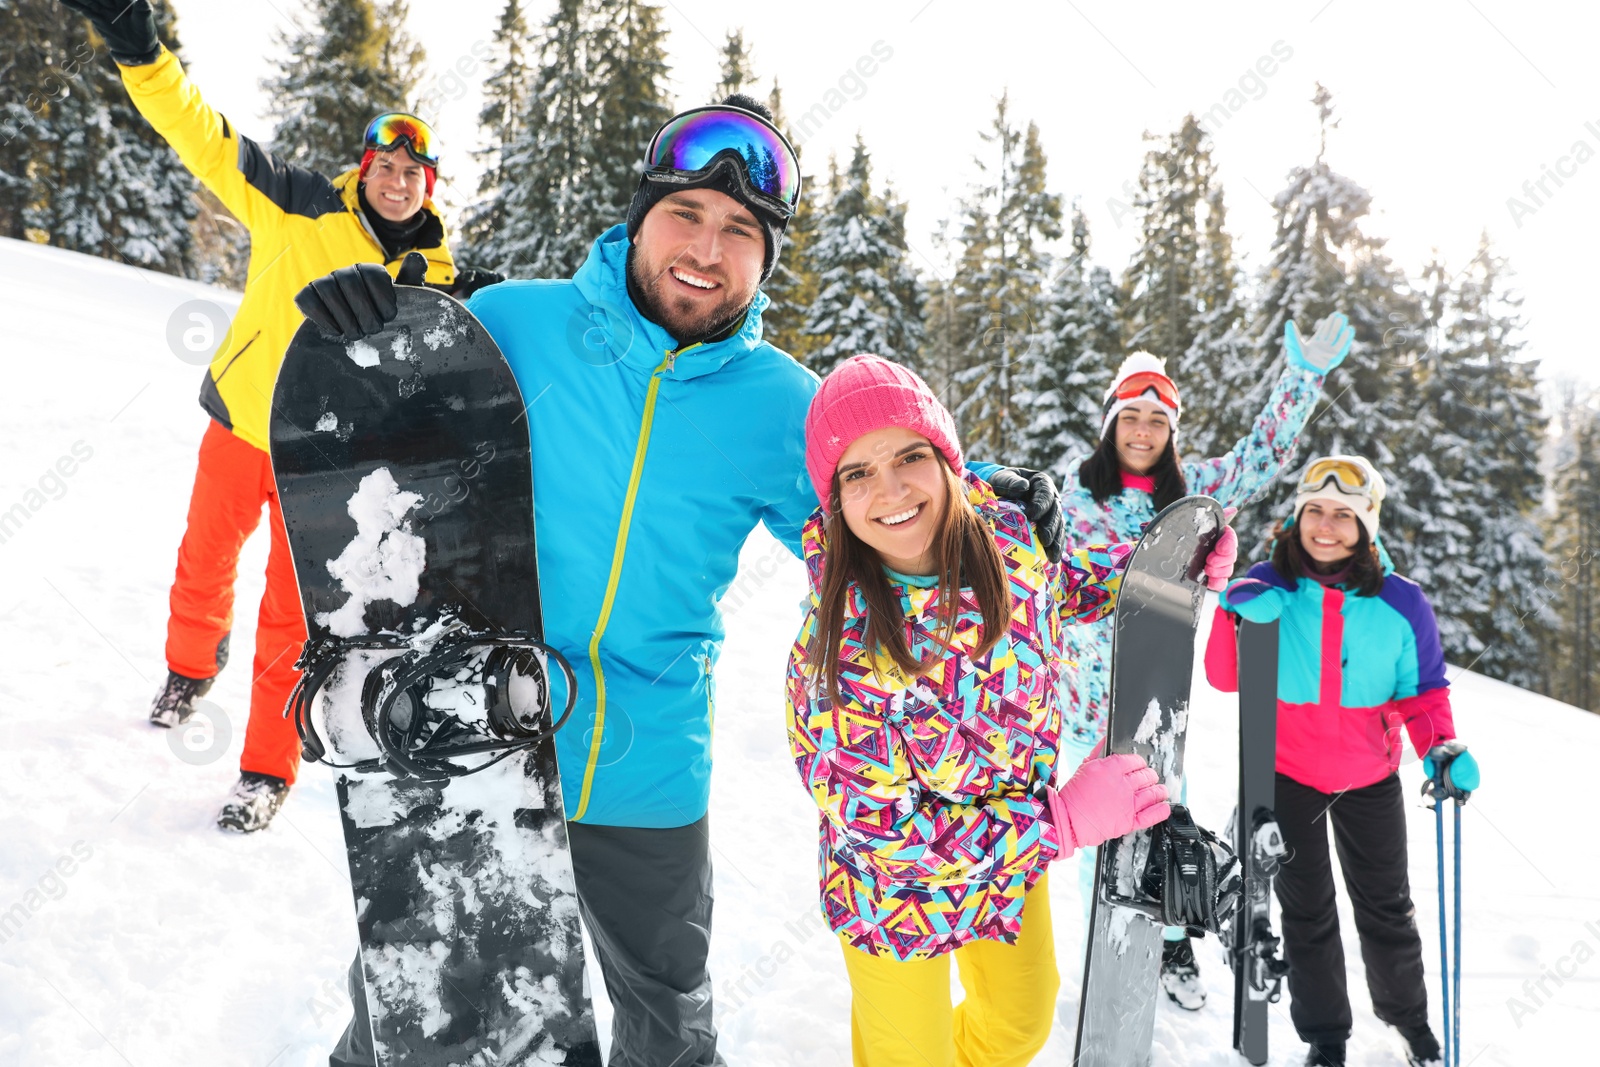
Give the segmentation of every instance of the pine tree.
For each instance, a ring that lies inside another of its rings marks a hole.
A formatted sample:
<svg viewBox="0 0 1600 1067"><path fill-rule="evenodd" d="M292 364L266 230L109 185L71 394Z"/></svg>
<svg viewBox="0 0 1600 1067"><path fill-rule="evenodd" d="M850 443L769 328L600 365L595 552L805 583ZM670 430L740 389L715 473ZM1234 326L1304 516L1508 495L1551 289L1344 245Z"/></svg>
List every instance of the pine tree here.
<svg viewBox="0 0 1600 1067"><path fill-rule="evenodd" d="M104 43L82 18L66 17L59 48L50 58L75 57L54 70L52 87L38 113L29 171L32 187L23 220L24 227L52 245L180 275L194 276L196 266L192 224L196 214L197 184L165 142L133 106ZM170 6L158 1L155 12L168 48L181 57L181 42Z"/></svg>
<svg viewBox="0 0 1600 1067"><path fill-rule="evenodd" d="M1600 629L1596 622L1600 583L1596 560L1600 553L1600 416L1594 395L1578 397L1569 391L1559 409L1553 473L1554 512L1546 529L1553 567L1539 589L1543 605L1553 612L1559 625L1543 632L1543 691L1560 700L1592 711L1600 710Z"/></svg>
<svg viewBox="0 0 1600 1067"><path fill-rule="evenodd" d="M262 82L275 123L273 150L285 160L332 177L358 164L362 153L362 137L366 124L381 112L404 110L422 75L423 50L405 29L407 0L309 0L309 15L296 20L293 31L277 31L275 42L284 56L278 73Z"/></svg>
<svg viewBox="0 0 1600 1067"><path fill-rule="evenodd" d="M1184 456L1195 459L1221 455L1232 449L1257 413L1245 410L1237 399L1249 392L1254 382L1254 349L1249 330L1249 309L1239 271L1233 260L1232 241L1226 229L1226 208L1221 184L1213 184L1205 199L1204 221L1195 273L1196 312L1191 321L1194 336L1172 369L1182 392L1184 409L1178 446Z"/></svg>
<svg viewBox="0 0 1600 1067"><path fill-rule="evenodd" d="M796 147L796 157L802 164L801 199L785 230L784 243L773 274L761 287L771 302L762 317L764 337L803 363L808 363L819 340L803 331L806 319L820 289L819 281L810 266L813 235L820 223L819 182L803 173L803 150ZM768 103L778 130L787 131L780 87L775 79Z"/></svg>
<svg viewBox="0 0 1600 1067"><path fill-rule="evenodd" d="M456 256L464 264L495 262L493 244L507 222L504 196L514 177L507 167L507 154L520 138L533 87L534 73L526 45L530 33L520 0L507 0L489 46L487 65L491 72L484 82L484 101L478 116L480 135L486 146L473 154L481 168L476 199L468 206L462 221Z"/></svg>
<svg viewBox="0 0 1600 1067"><path fill-rule="evenodd" d="M1134 206L1141 218L1141 243L1123 276L1123 332L1130 350L1145 350L1176 363L1194 342L1200 308L1198 279L1204 212L1216 168L1210 158L1210 139L1190 113L1179 130L1162 140L1146 132L1146 140L1158 142L1145 156Z"/></svg>
<svg viewBox="0 0 1600 1067"><path fill-rule="evenodd" d="M597 88L598 128L590 194L594 197L596 215L590 222L590 240L605 229L624 220L640 178L643 156L653 135L674 113L666 88L670 71L666 58L667 31L660 6L645 0L603 0L598 6L600 18L597 26L592 78Z"/></svg>
<svg viewBox="0 0 1600 1067"><path fill-rule="evenodd" d="M1548 567L1535 514L1543 494L1543 479L1537 457L1546 429L1533 361L1520 359L1518 299L1504 290L1508 270L1483 237L1475 257L1457 281L1447 283L1437 265L1430 269L1429 315L1436 315L1435 343L1417 369L1422 385L1421 425L1407 428L1413 450L1407 472L1411 510L1418 515L1409 555L1412 575L1433 594L1446 655L1453 661L1526 688L1536 684L1539 631L1555 622L1536 595ZM1423 501L1422 485L1432 490Z"/></svg>
<svg viewBox="0 0 1600 1067"><path fill-rule="evenodd" d="M819 280L820 290L810 307L803 331L818 343L806 360L815 372L823 375L848 356L863 352L914 365L922 343L922 288L910 264L905 239L905 206L889 190L880 196L872 191L870 158L859 134L847 169L831 183L831 198L807 251L809 268Z"/></svg>
<svg viewBox="0 0 1600 1067"><path fill-rule="evenodd" d="M484 113L485 137L500 166L468 213L466 250L474 259L513 277L568 277L582 264L595 237L624 218L638 181L641 157L653 133L672 113L665 96L665 31L658 6L638 0L560 0L533 44L517 61L532 71L525 82L514 76L508 48L495 72L506 81L489 100ZM514 121L505 119L514 90L526 98Z"/></svg>
<svg viewBox="0 0 1600 1067"><path fill-rule="evenodd" d="M1059 264L1044 302L1040 327L1024 355L1019 373L1019 406L1029 414L1020 445L1021 461L1030 467L1051 472L1060 482L1071 460L1094 449L1099 442L1103 392L1114 372L1119 350L1118 291L1107 269L1091 264L1088 220L1075 202L1071 220L1072 256Z"/></svg>
<svg viewBox="0 0 1600 1067"><path fill-rule="evenodd" d="M1063 236L1061 196L1047 191L1047 162L1033 122L1023 132L1011 124L1008 96L1001 95L990 129L981 134L999 158L975 160L988 181L975 189L963 206L962 255L952 287L955 318L966 344L963 365L954 377L960 395L954 408L966 441L990 455L1002 457L1021 447L1028 414L1020 407L1017 372L1042 320L1042 295L1050 264L1046 242Z"/></svg>
<svg viewBox="0 0 1600 1067"><path fill-rule="evenodd" d="M1386 522L1409 523L1406 472L1392 446L1407 441L1406 452L1415 448L1405 427L1411 417L1402 383L1414 358L1394 343L1397 328L1421 322L1422 306L1401 272L1382 251L1383 240L1363 233L1360 222L1370 209L1371 195L1357 183L1333 170L1324 160L1332 97L1320 84L1315 98L1322 124L1322 147L1312 165L1291 170L1289 184L1276 198L1277 228L1255 320L1251 388L1236 400L1242 420L1249 421L1260 411L1287 361L1282 344L1285 323L1292 317L1307 336L1317 321L1338 310L1346 313L1354 330L1354 343L1344 362L1327 376L1325 396L1299 438L1299 460L1337 453L1364 455L1385 475L1389 490L1384 510ZM1294 470L1250 505L1234 525L1263 535L1289 511L1298 470ZM1404 553L1396 552L1396 563L1405 570Z"/></svg>
<svg viewBox="0 0 1600 1067"><path fill-rule="evenodd" d="M511 277L566 277L573 272L594 237L595 210L583 187L595 152L596 135L587 76L591 30L584 0L561 0L543 27L532 52L537 64L524 109L513 136L500 150L505 179L492 197L473 208L498 221L494 228L472 229L481 235L472 248L475 255L490 267Z"/></svg>
<svg viewBox="0 0 1600 1067"><path fill-rule="evenodd" d="M54 136L50 124L50 104L76 81L92 49L77 17L51 0L0 0L0 73L8 91L0 96L0 236L25 239L37 201L47 190L40 171L47 166L48 148Z"/></svg>
<svg viewBox="0 0 1600 1067"><path fill-rule="evenodd" d="M745 42L742 28L728 31L721 55L721 76L711 93L711 101L718 102L732 94L743 92L754 80L749 50Z"/></svg>

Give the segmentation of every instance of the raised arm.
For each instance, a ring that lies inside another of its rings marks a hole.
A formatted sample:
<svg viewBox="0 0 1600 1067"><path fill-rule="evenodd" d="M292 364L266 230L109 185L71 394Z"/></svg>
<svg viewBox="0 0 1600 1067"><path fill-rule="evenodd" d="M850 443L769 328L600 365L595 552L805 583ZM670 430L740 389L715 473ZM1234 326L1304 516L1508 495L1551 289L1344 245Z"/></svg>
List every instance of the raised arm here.
<svg viewBox="0 0 1600 1067"><path fill-rule="evenodd" d="M1225 507L1240 508L1276 478L1292 460L1297 440L1313 411L1327 373L1342 361L1352 344L1353 332L1343 314L1335 314L1320 321L1311 339L1302 338L1293 320L1285 324L1286 367L1248 433L1226 455L1193 463L1187 472L1189 492L1213 496Z"/></svg>
<svg viewBox="0 0 1600 1067"><path fill-rule="evenodd" d="M207 105L175 56L160 44L151 7L145 0L62 0L64 6L89 18L108 45L133 103L154 129L164 137L193 175L210 189L253 235L288 212L313 215L340 208L338 194L326 177L287 163L233 129L223 116Z"/></svg>

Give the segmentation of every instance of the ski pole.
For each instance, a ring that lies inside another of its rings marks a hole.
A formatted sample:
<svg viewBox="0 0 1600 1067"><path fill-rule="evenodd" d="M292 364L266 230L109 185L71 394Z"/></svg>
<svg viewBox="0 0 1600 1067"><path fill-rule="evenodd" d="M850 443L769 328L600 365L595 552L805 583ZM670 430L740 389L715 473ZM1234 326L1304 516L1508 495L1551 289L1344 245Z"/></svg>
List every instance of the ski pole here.
<svg viewBox="0 0 1600 1067"><path fill-rule="evenodd" d="M1454 952L1452 986L1453 993L1452 1044L1456 1065L1461 1061L1461 967L1462 945L1461 832L1461 811L1464 798L1457 792L1454 802L1454 910L1453 918L1454 932Z"/></svg>
<svg viewBox="0 0 1600 1067"><path fill-rule="evenodd" d="M1433 804L1436 816L1436 834L1441 964L1440 973L1442 1007L1443 1067L1452 1067L1450 976L1447 927L1448 917L1446 895L1446 874L1444 854L1444 797L1435 789Z"/></svg>

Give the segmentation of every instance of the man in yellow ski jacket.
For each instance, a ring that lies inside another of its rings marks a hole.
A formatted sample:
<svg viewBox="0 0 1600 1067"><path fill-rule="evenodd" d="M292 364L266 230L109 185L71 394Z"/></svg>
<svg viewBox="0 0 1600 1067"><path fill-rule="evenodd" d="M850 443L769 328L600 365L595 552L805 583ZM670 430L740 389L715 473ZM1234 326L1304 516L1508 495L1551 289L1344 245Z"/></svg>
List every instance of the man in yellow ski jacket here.
<svg viewBox="0 0 1600 1067"><path fill-rule="evenodd" d="M300 748L293 722L282 716L306 630L268 455L271 394L286 348L303 319L292 298L308 281L359 262L383 264L396 276L410 251L426 258L425 282L460 296L499 278L486 272L457 272L448 250L444 225L430 198L438 170L432 131L418 118L400 114L381 115L369 125L359 164L332 179L286 162L236 130L226 118L207 105L175 56L161 45L147 0L62 0L65 6L90 18L116 60L133 103L193 172L249 230L251 247L247 282L240 307L202 383L200 402L212 419L204 436L171 598L166 653L170 675L151 708L151 722L168 728L186 720L227 659L236 571L241 548L260 520L263 503L269 507L271 545L256 637L250 710L238 783L219 815L219 825L245 833L268 824L297 775Z"/></svg>

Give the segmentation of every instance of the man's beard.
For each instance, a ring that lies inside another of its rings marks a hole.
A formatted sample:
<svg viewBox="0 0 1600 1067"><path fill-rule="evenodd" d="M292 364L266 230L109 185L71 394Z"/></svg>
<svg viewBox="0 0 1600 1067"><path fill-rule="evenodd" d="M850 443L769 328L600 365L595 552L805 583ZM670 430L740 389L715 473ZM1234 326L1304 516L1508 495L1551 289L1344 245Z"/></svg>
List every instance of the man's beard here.
<svg viewBox="0 0 1600 1067"><path fill-rule="evenodd" d="M672 296L665 292L668 286L678 284L670 276L670 262L651 274L636 247L630 249L627 261L630 294L644 317L666 329L681 346L714 338L724 333L744 316L754 298L755 293L736 294L723 282L724 299L712 307L698 310L689 297ZM686 269L711 276L708 272L686 265Z"/></svg>

